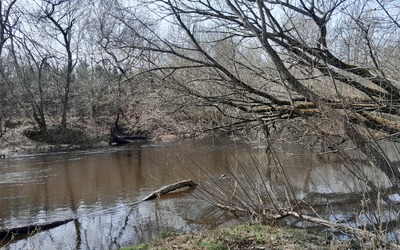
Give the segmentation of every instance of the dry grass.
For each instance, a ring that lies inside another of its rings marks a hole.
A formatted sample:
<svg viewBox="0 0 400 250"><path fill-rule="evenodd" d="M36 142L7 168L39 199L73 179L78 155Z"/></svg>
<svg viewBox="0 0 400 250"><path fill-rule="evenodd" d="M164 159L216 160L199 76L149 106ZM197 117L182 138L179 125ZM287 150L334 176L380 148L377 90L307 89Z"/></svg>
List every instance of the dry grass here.
<svg viewBox="0 0 400 250"><path fill-rule="evenodd" d="M260 224L254 224L252 225L243 225L195 234L176 235L161 239L155 240L151 242L140 245L123 248L124 250L169 249L232 249L348 249L350 245L331 245L330 236L319 233L309 231L302 229L294 229L276 226L272 226Z"/></svg>

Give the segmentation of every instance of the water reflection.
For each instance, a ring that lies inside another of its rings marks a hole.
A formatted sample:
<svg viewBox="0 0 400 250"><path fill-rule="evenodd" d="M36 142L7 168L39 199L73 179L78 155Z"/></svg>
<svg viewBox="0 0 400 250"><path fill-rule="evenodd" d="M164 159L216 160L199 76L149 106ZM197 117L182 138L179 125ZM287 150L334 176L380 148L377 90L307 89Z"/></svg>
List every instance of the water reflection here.
<svg viewBox="0 0 400 250"><path fill-rule="evenodd" d="M278 146L279 164L261 149L227 140L204 139L206 140L184 141L179 144L139 144L122 147L71 153L38 154L0 160L0 229L43 222L48 222L70 218L79 219L54 229L35 234L27 239L13 242L4 247L8 249L66 249L117 249L122 246L140 243L169 230L194 231L213 227L232 219L208 203L196 198L209 195L204 190L212 186L223 187L234 186L239 178L252 181L257 184L248 188L256 187L262 195L272 190L284 200L287 194L285 183L289 181L293 188L296 198L308 204L329 206L330 212L337 211L332 220L348 216L359 211L353 194L367 191L361 182L348 173L347 167L333 154L316 155L298 144L283 143ZM164 185L189 178L201 183L198 188L181 193L169 195L159 200L137 203L145 196ZM354 156L367 173L380 183L381 187L389 187L382 173L366 166L362 157ZM397 154L391 153L392 158L398 158ZM284 166L284 173L278 166ZM233 172L238 176L232 179Z"/></svg>
<svg viewBox="0 0 400 250"><path fill-rule="evenodd" d="M55 229L36 234L25 240L16 241L8 245L8 249L41 249L45 246L53 247L64 246L83 249L96 247L115 248L128 244L141 242L172 228L185 231L194 229L185 220L185 215L192 219L192 213L197 216L208 204L194 204L200 202L192 197L171 197L155 202L135 203L151 192L167 184L189 178L199 181L205 177L198 168L205 166L217 174L223 172L220 162L229 156L229 151L237 148L243 150L250 146L226 141L215 146L210 140L183 142L179 145L143 144L86 152L29 155L0 162L0 228L7 228L79 217L78 220Z"/></svg>

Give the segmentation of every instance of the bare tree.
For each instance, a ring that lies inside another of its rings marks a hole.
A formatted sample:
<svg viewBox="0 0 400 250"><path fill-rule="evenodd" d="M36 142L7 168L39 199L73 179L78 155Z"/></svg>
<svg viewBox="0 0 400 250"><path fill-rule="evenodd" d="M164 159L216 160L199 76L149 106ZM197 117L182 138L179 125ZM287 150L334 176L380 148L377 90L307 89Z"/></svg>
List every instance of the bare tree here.
<svg viewBox="0 0 400 250"><path fill-rule="evenodd" d="M151 68L155 60L156 56L152 51L139 49L130 45L134 44L141 47L148 47L148 40L152 39L153 32L148 30L155 30L156 26L152 23L145 20L144 15L137 13L134 6L130 6L130 3L122 1L111 1L105 0L100 2L97 12L96 19L96 36L101 53L99 57L104 65L107 65L113 69L117 70L117 74L114 73L114 78L111 84L112 95L110 96L114 104L111 112L116 114L115 128L119 127L120 118L125 114L125 118L130 117L128 122L133 130L139 133L142 132L138 125L140 118L139 103L146 99L147 103L151 106L155 101L146 98L153 86L153 81L150 74L137 77L143 73L145 69ZM138 18L136 15L140 15L143 19ZM145 35L146 39L142 39Z"/></svg>
<svg viewBox="0 0 400 250"><path fill-rule="evenodd" d="M63 89L62 104L61 126L66 129L67 125L67 115L69 108L69 101L71 89L71 85L73 82L73 70L76 64L76 59L73 54L77 52L79 40L79 35L81 31L77 30L79 24L84 17L84 13L83 9L85 8L84 4L77 1L50 1L44 1L41 6L41 13L38 14L42 20L47 20L52 30L47 34L58 43L55 43L62 47L65 53L65 60L66 60Z"/></svg>
<svg viewBox="0 0 400 250"><path fill-rule="evenodd" d="M335 136L351 140L367 158L370 164L383 172L394 187L400 187L400 172L377 142L380 138L396 140L400 134L399 117L400 83L391 77L396 75L396 62L384 63L383 52L398 43L398 17L387 13L388 8L382 2L379 8L373 1L363 1L357 10L352 6L353 1L336 0L330 1L303 0L293 1L268 0L184 1L158 0L160 1L143 1L155 15L168 24L171 32L157 33L148 28L148 32L152 34L152 39L141 33L133 33L146 42L146 46L125 40L122 48L128 51L135 49L150 51L162 54L164 60L155 61L155 68L172 87L190 95L199 105L212 106L232 119L231 127L245 124L266 130L276 122L297 118L303 120L313 128L312 132L321 136L340 152L342 159L350 158L341 147L340 140L333 140ZM363 60L349 60L359 48L349 40L339 38L346 34L345 21L354 28L364 52ZM355 167L352 172L377 194L381 191L376 184ZM351 50L346 58L340 50L345 40ZM254 61L246 50L262 55L262 60ZM131 23L123 22L121 27L128 29L133 27ZM326 126L319 126L317 119L326 119ZM387 196L381 195L387 203L396 207ZM232 50L227 49L226 44L233 44ZM127 16L119 16L126 21Z"/></svg>
<svg viewBox="0 0 400 250"><path fill-rule="evenodd" d="M17 24L17 18L16 20L12 20L11 15L13 14L12 10L17 1L18 0L14 0L10 1L2 1L0 4L0 11L1 15L0 22L0 56L2 55L2 51L4 46L7 41L11 36L13 27Z"/></svg>
<svg viewBox="0 0 400 250"><path fill-rule="evenodd" d="M1 105L3 110L0 110L0 139L4 135L5 129L3 126L3 121L5 117L5 110L7 106L7 100L8 92L6 89L6 74L4 66L5 62L3 57L4 55L3 50L6 44L12 36L14 31L14 27L18 24L18 17L14 12L15 7L17 0L10 1L4 1L0 2L0 85L0 94L2 97Z"/></svg>
<svg viewBox="0 0 400 250"><path fill-rule="evenodd" d="M40 19L47 18L47 16L42 16L36 12L35 8L29 10L19 5L19 19L22 24L15 28L16 34L10 38L9 57L12 58L9 65L14 71L12 82L9 82L9 88L12 89L14 97L27 116L33 118L42 133L47 131L46 110L50 102L56 101L51 96L55 89L50 86L50 82L56 78L54 68L50 65L58 56L54 49L50 48L46 43L47 37L43 35ZM66 39L68 60L67 67L67 74L61 73L66 79L65 89L62 100L63 114L66 114L66 105L68 98L71 81L72 67L72 56L69 32L63 30L62 36ZM46 15L52 16L54 8L47 11ZM51 36L53 39L57 38L57 34L53 32Z"/></svg>
<svg viewBox="0 0 400 250"><path fill-rule="evenodd" d="M16 73L14 78L14 96L25 111L26 115L33 117L41 132L45 132L47 129L47 125L45 115L46 112L45 107L46 97L45 84L48 73L48 65L47 61L50 57L46 56L40 58L33 50L35 46L31 47L32 44L28 45L30 39L23 39L13 38L10 53L13 59L12 62ZM19 84L22 88L21 89L17 88ZM33 112L29 112L30 108ZM31 107L26 107L26 104ZM20 96L17 95L18 92Z"/></svg>

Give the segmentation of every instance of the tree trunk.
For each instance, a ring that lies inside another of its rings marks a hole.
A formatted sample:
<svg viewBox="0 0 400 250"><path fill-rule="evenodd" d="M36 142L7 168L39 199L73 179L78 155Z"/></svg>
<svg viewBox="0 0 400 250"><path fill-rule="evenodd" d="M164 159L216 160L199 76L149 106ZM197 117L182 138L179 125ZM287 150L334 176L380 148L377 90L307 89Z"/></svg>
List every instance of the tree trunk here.
<svg viewBox="0 0 400 250"><path fill-rule="evenodd" d="M67 51L68 57L68 62L66 80L64 91L64 96L62 106L63 107L62 114L62 119L61 124L63 128L67 128L67 114L69 107L69 99L70 87L72 80L73 63L72 58L72 54L69 40L65 47ZM66 40L67 42L67 37Z"/></svg>

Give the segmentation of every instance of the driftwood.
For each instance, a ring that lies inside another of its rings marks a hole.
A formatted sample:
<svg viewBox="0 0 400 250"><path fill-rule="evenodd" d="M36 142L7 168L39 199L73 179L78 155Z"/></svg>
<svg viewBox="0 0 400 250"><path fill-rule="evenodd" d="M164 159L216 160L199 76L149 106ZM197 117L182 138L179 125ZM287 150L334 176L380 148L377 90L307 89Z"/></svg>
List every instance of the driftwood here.
<svg viewBox="0 0 400 250"><path fill-rule="evenodd" d="M177 189L179 189L185 187L196 187L198 184L189 179L165 186L153 192L149 195L142 199L141 201L147 201L153 199L154 199Z"/></svg>
<svg viewBox="0 0 400 250"><path fill-rule="evenodd" d="M109 144L112 145L110 144L122 145L132 143L136 141L147 140L148 140L148 137L146 135L136 134L126 133L120 128L112 127L110 131L110 135Z"/></svg>
<svg viewBox="0 0 400 250"><path fill-rule="evenodd" d="M40 224L24 226L13 228L4 229L0 229L0 241L4 240L4 239L13 237L19 235L23 235L23 234L27 235L31 235L41 231L51 229L65 224L75 220L76 219L66 219L68 220L56 221L49 223Z"/></svg>

